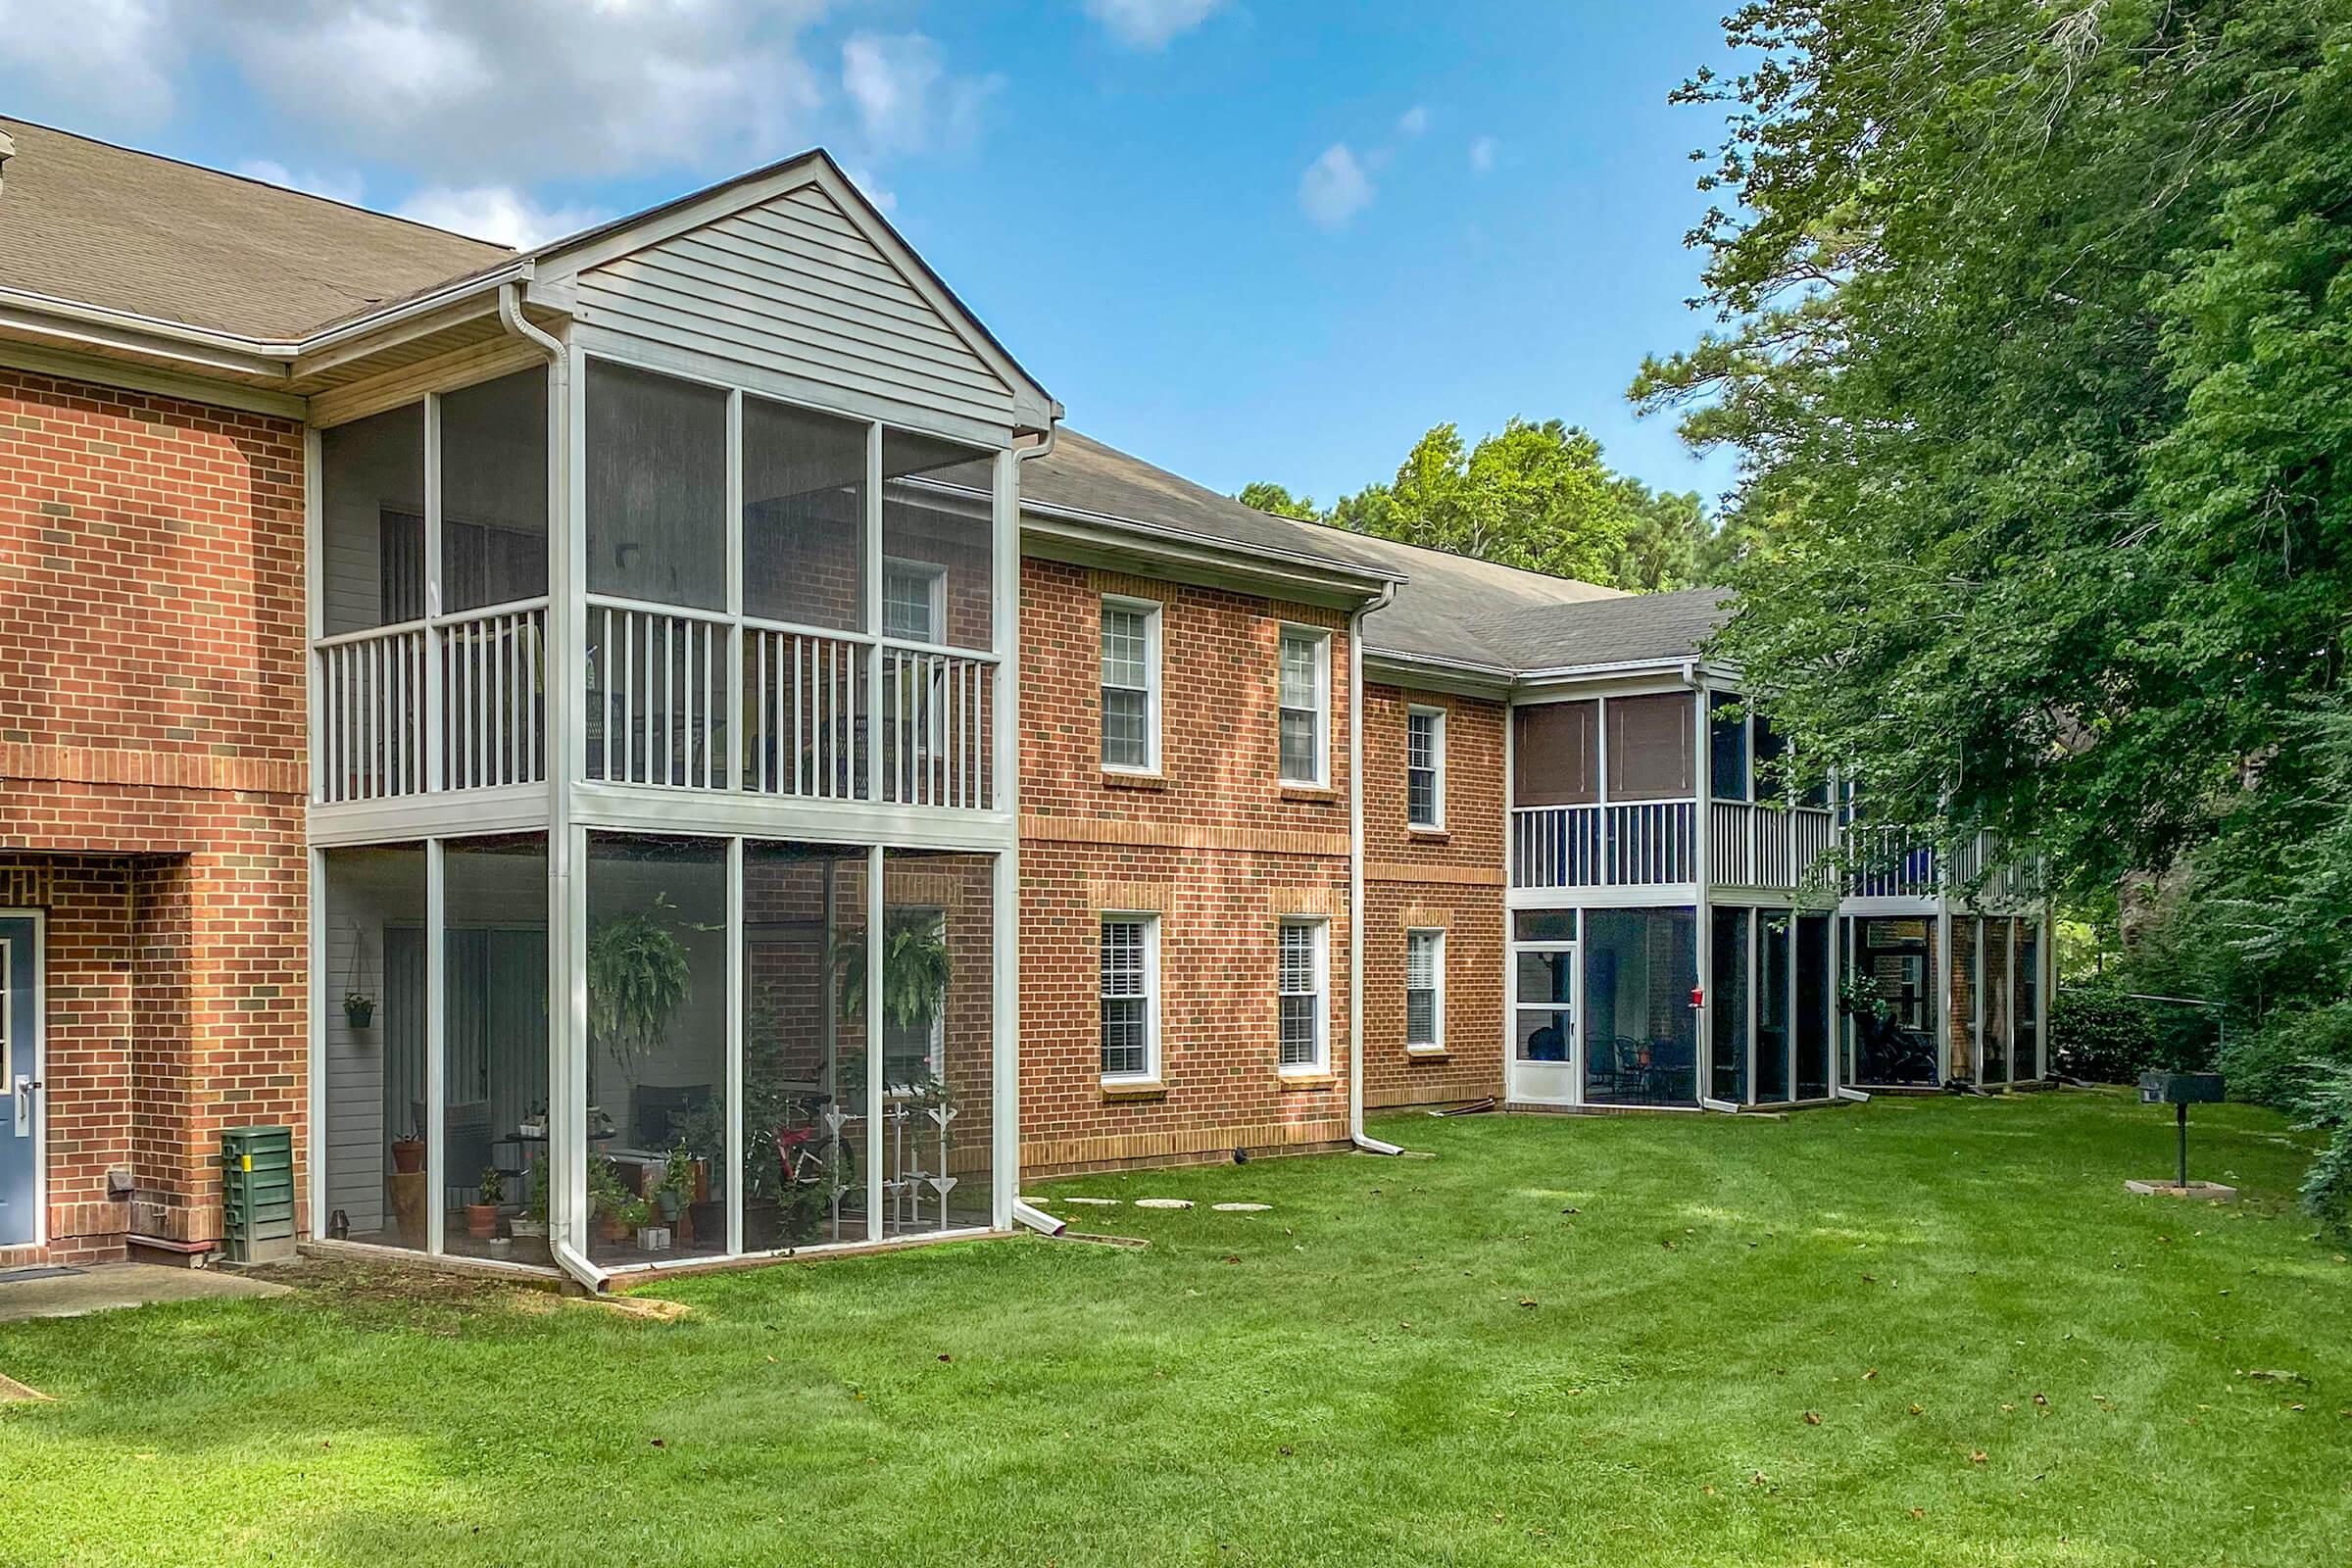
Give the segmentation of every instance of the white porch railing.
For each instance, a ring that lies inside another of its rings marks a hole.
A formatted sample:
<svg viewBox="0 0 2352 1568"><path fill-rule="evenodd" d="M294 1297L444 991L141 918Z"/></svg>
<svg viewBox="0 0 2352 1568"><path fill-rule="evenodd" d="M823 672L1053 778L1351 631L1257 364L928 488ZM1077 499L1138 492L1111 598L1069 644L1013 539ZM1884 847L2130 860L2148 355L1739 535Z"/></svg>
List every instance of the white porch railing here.
<svg viewBox="0 0 2352 1568"><path fill-rule="evenodd" d="M1832 848L1835 822L1829 810L1812 808L1782 808L1767 805L1718 801L1710 803L1708 846L1711 881L1718 885L1782 889L1797 889Z"/></svg>
<svg viewBox="0 0 2352 1568"><path fill-rule="evenodd" d="M437 624L442 694L442 789L458 790L542 782L546 776L545 603L540 602L478 612Z"/></svg>
<svg viewBox="0 0 2352 1568"><path fill-rule="evenodd" d="M863 799L866 795L866 757L870 644L859 640L790 629L746 624L744 636L747 757L743 765L746 787L759 793L830 799Z"/></svg>
<svg viewBox="0 0 2352 1568"><path fill-rule="evenodd" d="M588 606L589 678L586 775L600 781L709 789L729 787L727 724L730 653L729 626L724 616L593 599Z"/></svg>
<svg viewBox="0 0 2352 1568"><path fill-rule="evenodd" d="M992 804L994 796L994 659L947 650L887 645L882 649L883 800L898 804L980 809Z"/></svg>
<svg viewBox="0 0 2352 1568"><path fill-rule="evenodd" d="M1695 802L1682 801L1519 808L1512 810L1512 885L1522 888L1568 888L1681 884L1696 880L1694 838Z"/></svg>
<svg viewBox="0 0 2352 1568"><path fill-rule="evenodd" d="M1928 897L1936 894L1938 882L1936 853L1932 847L1918 842L1900 828L1860 826L1847 829L1847 843L1856 860L1849 886L1854 897Z"/></svg>
<svg viewBox="0 0 2352 1568"><path fill-rule="evenodd" d="M365 802L416 793L425 788L425 734L426 629L419 624L390 629L361 632L321 640L314 646L314 677L318 728L314 747L314 796L321 805Z"/></svg>

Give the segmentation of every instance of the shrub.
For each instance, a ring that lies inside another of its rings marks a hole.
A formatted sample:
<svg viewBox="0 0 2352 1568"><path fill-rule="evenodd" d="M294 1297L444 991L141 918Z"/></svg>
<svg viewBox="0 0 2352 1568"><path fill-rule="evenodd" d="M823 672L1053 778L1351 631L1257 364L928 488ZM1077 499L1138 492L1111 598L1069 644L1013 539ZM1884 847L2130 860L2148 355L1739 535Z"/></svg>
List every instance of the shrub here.
<svg viewBox="0 0 2352 1568"><path fill-rule="evenodd" d="M2301 1186L2301 1196L2306 1208L2340 1236L2352 1231L2352 1067L2339 1062L2312 1067L2298 1101L2302 1129L2324 1131L2329 1136Z"/></svg>
<svg viewBox="0 0 2352 1568"><path fill-rule="evenodd" d="M2090 1082L2134 1083L2141 1071L2160 1064L2160 1044L2156 1027L2145 1004L2118 992L2090 989L2061 989L2053 999L2050 1011L2051 1065L2061 1075Z"/></svg>

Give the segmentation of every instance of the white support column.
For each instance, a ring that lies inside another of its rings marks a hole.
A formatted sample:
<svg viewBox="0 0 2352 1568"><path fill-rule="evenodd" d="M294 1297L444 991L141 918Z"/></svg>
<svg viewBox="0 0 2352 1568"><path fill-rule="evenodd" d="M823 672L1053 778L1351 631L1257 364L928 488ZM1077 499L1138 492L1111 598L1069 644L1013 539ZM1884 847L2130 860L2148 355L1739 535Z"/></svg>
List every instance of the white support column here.
<svg viewBox="0 0 2352 1568"><path fill-rule="evenodd" d="M870 639L864 651L867 666L865 799L878 805L882 800L884 715L883 659L881 646L882 605L883 426L878 422L869 424L866 458L864 555L865 565L864 627ZM877 1209L874 1224L880 1223Z"/></svg>
<svg viewBox="0 0 2352 1568"><path fill-rule="evenodd" d="M444 948L446 902L444 849L440 838L425 840L425 1004L426 1169L428 1173L427 1252L438 1255L445 1250L447 1193L454 1174L446 1168L446 996Z"/></svg>
<svg viewBox="0 0 2352 1568"><path fill-rule="evenodd" d="M306 854L308 896L305 920L308 948L308 1003L307 1011L309 1086L306 1188L308 1193L309 1234L315 1239L324 1235L328 1217L326 1181L328 1119L325 1035L327 971L326 873L324 852L313 847Z"/></svg>
<svg viewBox="0 0 2352 1568"><path fill-rule="evenodd" d="M304 438L305 532L305 570L306 588L303 653L306 693L310 800L317 801L321 793L318 771L327 756L323 740L324 697L318 678L318 657L311 644L323 633L322 441L319 429L306 425ZM322 1223L314 1217L314 1229Z"/></svg>
<svg viewBox="0 0 2352 1568"><path fill-rule="evenodd" d="M747 945L744 938L745 842L740 836L727 839L726 939L727 960L725 1108L721 1179L726 1197L725 1251L736 1256L743 1251L743 1218L745 1155L744 997Z"/></svg>
<svg viewBox="0 0 2352 1568"><path fill-rule="evenodd" d="M867 847L865 999L863 1007L865 1069L867 1240L874 1243L883 1240L883 1149L884 1063L881 1048L882 969L885 947L883 934L885 853L880 844Z"/></svg>
<svg viewBox="0 0 2352 1568"><path fill-rule="evenodd" d="M1937 1012L1933 1038L1937 1042L1937 1085L1950 1080L1952 1063L1951 1017L1952 924L1949 903L1943 894L1939 869L1934 932L1930 957L1934 972L1929 990Z"/></svg>
<svg viewBox="0 0 2352 1568"><path fill-rule="evenodd" d="M714 709L704 715L706 752L713 762L722 727L728 741L729 753L723 760L729 789L740 793L746 786L748 728L741 720L743 712L744 631L740 620L744 611L743 470L743 392L732 388L727 396L725 483L726 603L729 620L724 639L726 668L716 688L709 694ZM730 1165L727 1192L735 1194L741 1165ZM728 694L725 709L716 708L720 689ZM739 1217L740 1201L730 1198L730 1213ZM734 716L732 721L721 725L721 712ZM731 1237L740 1228L731 1218ZM730 1252L741 1250L731 1242Z"/></svg>
<svg viewBox="0 0 2352 1568"><path fill-rule="evenodd" d="M422 790L429 793L443 789L445 769L443 635L438 623L442 609L441 572L442 503L441 463L441 397L430 393L424 399L424 609L427 620L423 636L424 663L424 717Z"/></svg>

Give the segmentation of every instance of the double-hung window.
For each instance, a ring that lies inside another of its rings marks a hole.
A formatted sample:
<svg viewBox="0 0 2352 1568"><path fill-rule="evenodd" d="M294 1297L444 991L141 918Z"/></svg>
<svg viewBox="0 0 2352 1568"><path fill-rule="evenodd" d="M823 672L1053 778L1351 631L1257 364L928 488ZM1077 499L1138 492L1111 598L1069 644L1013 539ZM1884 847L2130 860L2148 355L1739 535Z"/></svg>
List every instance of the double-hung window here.
<svg viewBox="0 0 2352 1568"><path fill-rule="evenodd" d="M910 642L937 643L943 640L942 613L944 607L945 571L916 563L886 562L883 576L882 629L885 636Z"/></svg>
<svg viewBox="0 0 2352 1568"><path fill-rule="evenodd" d="M1159 607L1146 602L1106 597L1102 604L1101 690L1102 702L1102 765L1108 770L1153 772L1158 766Z"/></svg>
<svg viewBox="0 0 2352 1568"><path fill-rule="evenodd" d="M1327 996L1326 922L1316 918L1284 920L1279 927L1278 1002L1279 1011L1278 1064L1283 1071L1318 1071L1326 1062Z"/></svg>
<svg viewBox="0 0 2352 1568"><path fill-rule="evenodd" d="M1326 633L1309 628L1285 627L1280 640L1279 716L1280 778L1286 784L1319 787L1327 783L1327 747L1329 705L1329 639Z"/></svg>
<svg viewBox="0 0 2352 1568"><path fill-rule="evenodd" d="M1436 1051L1444 1047L1444 1002L1445 931L1437 929L1416 929L1406 932L1405 995L1406 1010L1405 1044L1409 1050Z"/></svg>
<svg viewBox="0 0 2352 1568"><path fill-rule="evenodd" d="M1148 1080L1156 1076L1156 920L1146 914L1104 914L1101 926L1101 1066L1105 1080Z"/></svg>
<svg viewBox="0 0 2352 1568"><path fill-rule="evenodd" d="M1406 738L1406 784L1408 827L1437 831L1444 827L1446 712L1441 709L1415 707L1408 710Z"/></svg>

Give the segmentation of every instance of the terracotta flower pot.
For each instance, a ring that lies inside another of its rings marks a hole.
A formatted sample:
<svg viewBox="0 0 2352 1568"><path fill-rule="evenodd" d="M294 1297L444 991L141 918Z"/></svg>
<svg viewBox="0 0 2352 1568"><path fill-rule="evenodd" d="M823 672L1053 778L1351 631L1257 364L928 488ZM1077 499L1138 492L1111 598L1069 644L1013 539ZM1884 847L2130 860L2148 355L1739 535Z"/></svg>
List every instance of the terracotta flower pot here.
<svg viewBox="0 0 2352 1568"><path fill-rule="evenodd" d="M396 1173L415 1174L423 1170L426 1153L426 1143L420 1139L398 1139L391 1146Z"/></svg>
<svg viewBox="0 0 2352 1568"><path fill-rule="evenodd" d="M466 1223L468 1236L475 1239L488 1239L496 1235L498 1215L497 1204L472 1203L466 1206Z"/></svg>

